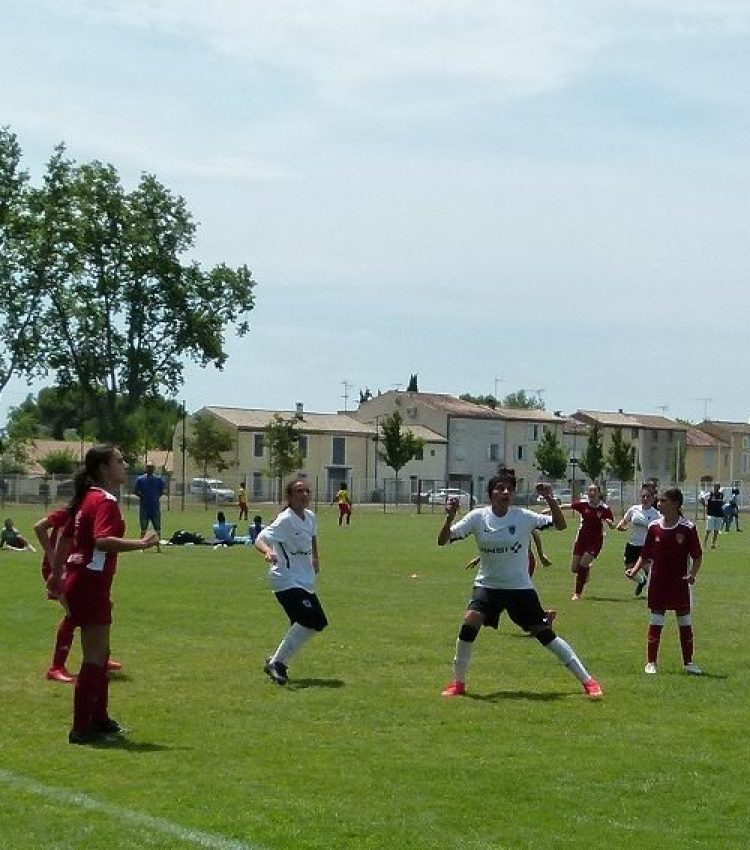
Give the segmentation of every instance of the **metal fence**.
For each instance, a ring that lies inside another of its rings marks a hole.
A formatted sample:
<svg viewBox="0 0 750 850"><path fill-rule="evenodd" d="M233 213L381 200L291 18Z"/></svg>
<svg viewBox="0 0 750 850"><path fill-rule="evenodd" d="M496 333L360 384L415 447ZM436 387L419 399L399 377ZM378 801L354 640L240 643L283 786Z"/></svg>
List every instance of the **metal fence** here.
<svg viewBox="0 0 750 850"><path fill-rule="evenodd" d="M347 483L352 504L390 510L425 512L443 511L447 496L458 496L462 509L488 502L484 484L481 491L470 477L447 480L392 477L388 478L350 478ZM46 507L67 502L73 493L72 475L26 475L6 473L0 477L0 505L34 504ZM165 496L162 502L162 510L173 511L203 505L206 509L236 504L236 490L242 482L232 480L216 481L214 489L206 489L196 484L197 478L187 482L183 492L182 482L164 474ZM251 508L255 504L277 505L283 503L283 483L280 489L278 480L263 476L245 484ZM640 485L611 483L607 487L606 499L617 516L631 505L639 502ZM321 476L309 479L313 507L333 503L341 482L339 477ZM694 519L704 516L700 498L706 487L702 482L683 483L684 513ZM516 491L514 501L516 505L540 507L532 482ZM137 501L132 492L136 475L132 476L119 495L125 505ZM558 499L569 502L573 493L569 489L555 488ZM748 492L740 487L740 510L748 510ZM582 487L577 495L586 495Z"/></svg>

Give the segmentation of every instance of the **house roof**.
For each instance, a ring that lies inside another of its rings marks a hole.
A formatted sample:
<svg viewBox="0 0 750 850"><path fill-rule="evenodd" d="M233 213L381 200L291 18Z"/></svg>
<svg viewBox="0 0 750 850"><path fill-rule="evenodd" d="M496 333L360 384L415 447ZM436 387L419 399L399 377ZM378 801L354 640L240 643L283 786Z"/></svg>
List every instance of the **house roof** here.
<svg viewBox="0 0 750 850"><path fill-rule="evenodd" d="M422 404L443 412L452 417L472 419L507 419L539 422L559 422L560 418L545 410L518 408L511 408L498 406L494 408L463 400L454 396L446 394L419 392L409 392L392 390L383 395L392 394L401 400L400 406L405 407L414 404Z"/></svg>
<svg viewBox="0 0 750 850"><path fill-rule="evenodd" d="M84 454L95 444L89 441L68 441L44 439L37 439L27 447L27 454L29 459L28 472L33 475L44 475L44 469L40 461L52 452L67 451L74 456L77 462L82 462ZM158 471L164 471L171 472L173 468L172 459L172 452L168 450L153 449L148 451L147 457L141 454L138 459L141 464L145 464L146 460L153 463Z"/></svg>
<svg viewBox="0 0 750 850"><path fill-rule="evenodd" d="M702 448L729 447L727 442L696 427L689 427L686 436L686 443L687 447Z"/></svg>
<svg viewBox="0 0 750 850"><path fill-rule="evenodd" d="M347 414L335 413L319 413L303 411L299 423L300 431L310 433L332 433L368 436L376 434L373 425L363 424ZM270 410L207 406L196 412L201 413L207 412L224 421L241 431L261 431L269 425L276 414L288 419L295 417L298 412L290 410Z"/></svg>
<svg viewBox="0 0 750 850"><path fill-rule="evenodd" d="M621 428L646 428L658 430L687 431L687 426L681 424L664 416L634 413L626 413L622 410L614 412L610 411L578 410L571 417L576 418L583 418L606 427Z"/></svg>
<svg viewBox="0 0 750 850"><path fill-rule="evenodd" d="M698 428L709 430L717 430L728 435L732 432L746 434L750 434L750 423L746 422L739 422L716 420L705 420L697 425Z"/></svg>

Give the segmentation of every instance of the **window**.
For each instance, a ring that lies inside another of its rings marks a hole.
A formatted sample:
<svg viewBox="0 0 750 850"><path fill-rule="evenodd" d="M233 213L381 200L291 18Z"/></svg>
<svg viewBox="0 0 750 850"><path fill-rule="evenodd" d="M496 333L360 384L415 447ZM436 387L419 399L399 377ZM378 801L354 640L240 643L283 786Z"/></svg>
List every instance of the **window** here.
<svg viewBox="0 0 750 850"><path fill-rule="evenodd" d="M523 445L517 445L516 448L515 459L518 461L526 461L526 447Z"/></svg>
<svg viewBox="0 0 750 850"><path fill-rule="evenodd" d="M653 440L654 441L658 441L659 434L658 430L652 428L651 432L651 436Z"/></svg>
<svg viewBox="0 0 750 850"><path fill-rule="evenodd" d="M420 461L424 459L424 451L422 447L415 452L414 459Z"/></svg>
<svg viewBox="0 0 750 850"><path fill-rule="evenodd" d="M743 475L747 475L750 471L750 454L744 452L741 456L741 471Z"/></svg>
<svg viewBox="0 0 750 850"><path fill-rule="evenodd" d="M264 449L264 434L254 434L253 449L253 457L262 457Z"/></svg>
<svg viewBox="0 0 750 850"><path fill-rule="evenodd" d="M631 431L631 439L636 440L637 440L639 436L639 432L638 428L632 428Z"/></svg>
<svg viewBox="0 0 750 850"><path fill-rule="evenodd" d="M252 497L254 501L261 501L263 497L263 477L262 473L254 472L252 478Z"/></svg>
<svg viewBox="0 0 750 850"><path fill-rule="evenodd" d="M346 461L345 458L345 437L332 437L332 463L338 465L344 465Z"/></svg>
<svg viewBox="0 0 750 850"><path fill-rule="evenodd" d="M529 439L532 441L538 441L540 438L540 426L537 424L530 424L528 428Z"/></svg>
<svg viewBox="0 0 750 850"><path fill-rule="evenodd" d="M298 435L298 446L300 450L302 458L307 458L308 454L308 439L307 435Z"/></svg>
<svg viewBox="0 0 750 850"><path fill-rule="evenodd" d="M673 442L674 438L674 432L670 431L668 433L668 442Z"/></svg>
<svg viewBox="0 0 750 850"><path fill-rule="evenodd" d="M708 448L703 450L703 464L705 468L710 469L715 468L716 459L715 454L716 450L712 448Z"/></svg>
<svg viewBox="0 0 750 850"><path fill-rule="evenodd" d="M435 450L433 449L430 450L430 455L431 457L435 457Z"/></svg>
<svg viewBox="0 0 750 850"><path fill-rule="evenodd" d="M742 441L742 445L743 449L748 450L750 450L750 436L745 435L747 436L743 436Z"/></svg>
<svg viewBox="0 0 750 850"><path fill-rule="evenodd" d="M500 461L500 448L499 444L494 443L489 445L488 456L489 461Z"/></svg>

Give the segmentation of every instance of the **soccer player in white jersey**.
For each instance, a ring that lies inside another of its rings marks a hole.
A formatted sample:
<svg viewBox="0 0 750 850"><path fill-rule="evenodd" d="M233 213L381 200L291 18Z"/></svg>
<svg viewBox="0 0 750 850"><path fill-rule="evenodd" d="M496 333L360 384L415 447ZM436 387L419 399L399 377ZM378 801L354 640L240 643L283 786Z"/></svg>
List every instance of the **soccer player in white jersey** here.
<svg viewBox="0 0 750 850"><path fill-rule="evenodd" d="M623 517L616 525L617 530L624 531L630 526L631 532L624 551L624 567L626 577L636 582L635 595L640 596L648 581L648 573L640 570L636 573L632 571L640 556L646 537L649 524L662 516L655 507L656 495L653 487L649 484L644 484L641 489L640 498L640 504L632 505L625 513Z"/></svg>
<svg viewBox="0 0 750 850"><path fill-rule="evenodd" d="M315 591L315 582L319 567L316 517L307 507L310 501L309 484L301 478L288 484L286 491L288 505L273 522L259 533L254 545L262 553L269 565L269 578L277 599L290 620L290 626L276 650L266 661L263 670L277 685L285 685L288 680L288 662L316 633L321 631L329 624Z"/></svg>
<svg viewBox="0 0 750 850"><path fill-rule="evenodd" d="M591 676L569 644L554 633L529 575L528 564L529 543L533 529L541 529L552 526L558 530L565 530L566 522L549 484L538 484L536 489L548 504L551 516L513 506L511 501L517 484L514 469L501 468L488 484L489 506L473 510L454 524L459 502L451 499L446 507L446 518L437 540L439 546L474 535L480 555L480 563L473 590L458 637L453 665L454 678L441 693L446 698L466 694L466 679L474 642L482 625L497 629L500 616L505 610L513 622L536 637L540 644L552 652L581 683L586 694L593 698L601 697L603 692L598 682Z"/></svg>

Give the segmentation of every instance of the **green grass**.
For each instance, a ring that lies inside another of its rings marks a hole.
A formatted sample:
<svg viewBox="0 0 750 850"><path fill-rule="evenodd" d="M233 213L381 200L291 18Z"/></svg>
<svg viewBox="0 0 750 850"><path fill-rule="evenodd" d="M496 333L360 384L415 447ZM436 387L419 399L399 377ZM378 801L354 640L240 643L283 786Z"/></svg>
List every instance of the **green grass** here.
<svg viewBox="0 0 750 850"><path fill-rule="evenodd" d="M232 847L231 842L267 849L502 848L513 850L586 847L625 850L747 847L746 770L742 752L748 718L747 569L750 533L721 536L719 550L708 552L695 593L696 658L707 674L698 679L682 673L674 619L665 627L658 676L643 675L647 612L620 573L624 536L611 531L583 603L571 603L567 564L572 532L544 534L554 567L536 574L542 602L558 609L557 631L572 644L606 690L603 702L586 701L576 682L547 651L507 622L477 639L467 698L442 700L438 693L450 676L453 647L472 576L461 568L475 552L470 542L440 549L434 544L441 516L357 510L350 528L338 529L332 508L319 512L322 565L319 593L332 625L293 661L289 687L275 688L261 673L262 662L285 630L285 620L268 587L263 560L248 547L217 551L200 546L121 556L115 590L114 653L126 666L111 688L112 715L133 729L126 745L95 749L68 745L72 688L43 680L59 609L44 597L36 555L0 552L0 642L4 648L0 695L0 846L6 849ZM167 514L164 528L208 529L207 514L199 510ZM39 512L16 507L6 512L26 531ZM148 818L163 819L185 830L176 836ZM90 812L72 791L95 801ZM137 525L134 509L127 516L130 529Z"/></svg>

